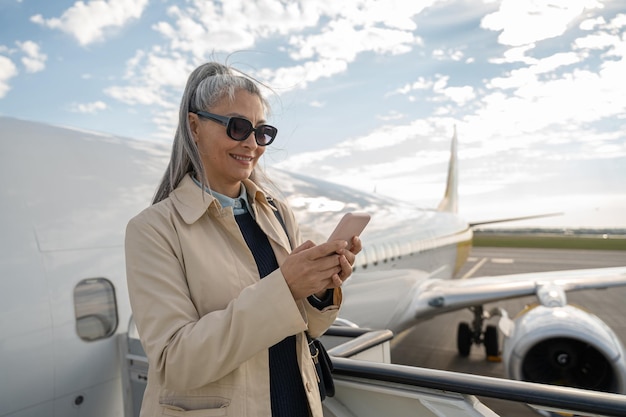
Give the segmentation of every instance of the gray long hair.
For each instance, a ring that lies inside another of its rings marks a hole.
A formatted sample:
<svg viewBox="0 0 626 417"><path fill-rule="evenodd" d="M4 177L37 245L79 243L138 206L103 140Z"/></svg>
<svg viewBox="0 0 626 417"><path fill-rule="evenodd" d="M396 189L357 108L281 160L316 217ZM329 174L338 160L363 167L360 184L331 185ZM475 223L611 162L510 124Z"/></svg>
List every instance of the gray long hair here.
<svg viewBox="0 0 626 417"><path fill-rule="evenodd" d="M155 204L168 197L188 173L193 173L202 184L204 189L207 185L204 167L198 150L193 139L188 119L189 111L207 110L225 97L233 99L236 91L243 90L259 97L266 112L269 111L269 105L256 82L242 73L227 66L214 62L209 62L198 67L189 76L180 105L179 114L179 120L174 139L171 157L168 166L154 197L152 203ZM256 168L249 179L255 182L257 168Z"/></svg>

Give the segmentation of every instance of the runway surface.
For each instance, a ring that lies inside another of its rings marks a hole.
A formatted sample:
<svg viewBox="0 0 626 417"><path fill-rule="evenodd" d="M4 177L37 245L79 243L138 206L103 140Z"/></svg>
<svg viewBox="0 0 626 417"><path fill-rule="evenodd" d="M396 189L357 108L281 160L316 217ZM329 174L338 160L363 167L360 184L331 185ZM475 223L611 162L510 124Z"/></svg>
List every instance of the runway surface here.
<svg viewBox="0 0 626 417"><path fill-rule="evenodd" d="M503 363L486 362L483 346L474 346L469 357L463 359L457 355L456 340L457 325L461 321L471 321L473 315L467 310L445 314L417 326L413 329L396 337L392 344L392 363L505 378ZM474 277L572 269L594 268L626 265L626 251L571 250L551 249L502 248L474 247L471 252L468 261L458 273L457 278L470 279ZM626 346L626 287L607 290L593 290L567 294L569 303L584 307L602 319L612 329ZM525 405L499 400L479 398L500 416L533 417L539 415ZM484 305L486 310L496 306L503 307L512 317L527 305L536 301L536 297L525 297L519 299ZM488 324L496 324L495 319L491 319Z"/></svg>

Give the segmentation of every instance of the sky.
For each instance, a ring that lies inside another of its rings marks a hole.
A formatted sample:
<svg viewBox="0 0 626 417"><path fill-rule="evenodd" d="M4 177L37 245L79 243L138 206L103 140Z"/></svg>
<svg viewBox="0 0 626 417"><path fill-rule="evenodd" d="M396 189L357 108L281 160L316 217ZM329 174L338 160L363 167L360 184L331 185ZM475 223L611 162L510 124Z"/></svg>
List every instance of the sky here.
<svg viewBox="0 0 626 417"><path fill-rule="evenodd" d="M621 0L503 0L499 1L459 0L341 0L227 0L104 0L94 1L0 0L0 115L155 142L172 143L178 108L188 73L206 60L227 63L264 83L272 107L267 119L280 130L277 139L265 153L262 165L282 168L428 207L435 207L444 194L451 138L456 127L459 144L459 213L470 222L562 211L562 216L497 225L501 227L626 227L626 4Z"/></svg>

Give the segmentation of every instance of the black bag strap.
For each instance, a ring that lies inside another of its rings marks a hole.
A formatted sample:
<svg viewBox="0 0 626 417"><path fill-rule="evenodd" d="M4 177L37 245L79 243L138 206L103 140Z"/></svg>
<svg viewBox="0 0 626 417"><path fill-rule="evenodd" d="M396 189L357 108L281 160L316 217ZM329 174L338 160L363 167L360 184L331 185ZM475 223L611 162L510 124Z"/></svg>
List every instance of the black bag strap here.
<svg viewBox="0 0 626 417"><path fill-rule="evenodd" d="M266 199L268 203L269 204L275 209L274 213L279 222L283 228L288 239L291 248L293 251L293 245L284 220L273 198L267 195Z"/></svg>

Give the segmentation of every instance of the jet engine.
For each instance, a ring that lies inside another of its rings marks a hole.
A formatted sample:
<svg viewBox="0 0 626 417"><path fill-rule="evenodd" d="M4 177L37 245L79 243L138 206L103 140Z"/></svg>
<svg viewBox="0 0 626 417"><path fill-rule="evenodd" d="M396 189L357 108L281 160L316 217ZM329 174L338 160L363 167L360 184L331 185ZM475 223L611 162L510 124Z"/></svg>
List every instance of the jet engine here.
<svg viewBox="0 0 626 417"><path fill-rule="evenodd" d="M505 336L503 356L507 377L512 379L615 393L626 394L626 363L624 347L613 331L601 320L596 316L575 306L566 304L555 306L538 305L526 308L512 323L502 323L501 328Z"/></svg>

